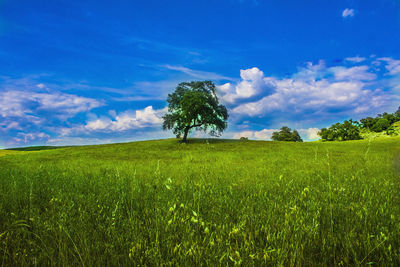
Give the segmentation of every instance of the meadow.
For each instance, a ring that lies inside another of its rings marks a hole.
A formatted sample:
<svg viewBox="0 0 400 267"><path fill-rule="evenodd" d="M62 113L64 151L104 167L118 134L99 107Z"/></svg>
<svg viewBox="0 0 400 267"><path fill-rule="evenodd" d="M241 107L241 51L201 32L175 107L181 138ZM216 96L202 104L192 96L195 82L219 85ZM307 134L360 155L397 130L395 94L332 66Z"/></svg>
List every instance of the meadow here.
<svg viewBox="0 0 400 267"><path fill-rule="evenodd" d="M0 262L1 266L52 265L96 266L117 265L155 265L178 266L218 265L273 266L316 266L369 265L400 266L400 137L342 142L311 142L305 143L192 139L189 144L183 144L174 139L93 146L71 147L33 151L0 151Z"/></svg>

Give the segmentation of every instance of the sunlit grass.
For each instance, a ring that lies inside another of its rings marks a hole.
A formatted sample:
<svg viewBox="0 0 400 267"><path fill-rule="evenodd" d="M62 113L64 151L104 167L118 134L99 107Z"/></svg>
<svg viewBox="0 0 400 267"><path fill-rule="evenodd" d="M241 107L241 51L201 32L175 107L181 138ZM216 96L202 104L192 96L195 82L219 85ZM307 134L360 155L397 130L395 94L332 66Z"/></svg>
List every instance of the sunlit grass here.
<svg viewBox="0 0 400 267"><path fill-rule="evenodd" d="M4 156L14 154L16 154L23 153L19 151L5 150L0 150L0 156Z"/></svg>
<svg viewBox="0 0 400 267"><path fill-rule="evenodd" d="M256 265L347 265L375 263L381 265L400 265L400 182L397 167L400 138L387 138L368 141L295 143L248 141L233 141L193 140L188 144L180 144L174 139L121 144L65 148L0 157L0 257L2 265L84 265L88 266L115 265L220 265L233 264Z"/></svg>

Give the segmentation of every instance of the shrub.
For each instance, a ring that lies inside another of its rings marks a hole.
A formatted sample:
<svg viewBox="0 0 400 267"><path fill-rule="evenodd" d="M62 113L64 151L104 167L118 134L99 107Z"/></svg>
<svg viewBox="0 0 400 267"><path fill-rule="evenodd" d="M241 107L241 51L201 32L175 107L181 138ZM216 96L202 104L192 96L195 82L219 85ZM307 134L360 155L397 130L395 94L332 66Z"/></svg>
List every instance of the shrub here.
<svg viewBox="0 0 400 267"><path fill-rule="evenodd" d="M386 130L386 134L389 135L395 136L398 135L398 132L397 132L395 127L392 125Z"/></svg>

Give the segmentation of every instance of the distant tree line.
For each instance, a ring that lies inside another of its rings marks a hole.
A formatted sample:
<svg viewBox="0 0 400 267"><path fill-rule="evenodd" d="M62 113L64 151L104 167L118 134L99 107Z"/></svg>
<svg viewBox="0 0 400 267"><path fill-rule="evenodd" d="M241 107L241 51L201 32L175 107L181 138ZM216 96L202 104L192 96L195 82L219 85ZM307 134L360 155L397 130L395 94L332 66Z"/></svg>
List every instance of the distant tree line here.
<svg viewBox="0 0 400 267"><path fill-rule="evenodd" d="M360 122L351 120L353 119L344 121L343 123L336 123L332 125L328 128L322 128L318 133L322 140L327 141L336 141L357 140L362 139L360 134L361 130L367 131L378 132L386 132L386 134L390 135L395 133L395 129L393 126L394 123L400 121L400 107L395 113L387 113L379 114L375 117L369 117L361 119Z"/></svg>

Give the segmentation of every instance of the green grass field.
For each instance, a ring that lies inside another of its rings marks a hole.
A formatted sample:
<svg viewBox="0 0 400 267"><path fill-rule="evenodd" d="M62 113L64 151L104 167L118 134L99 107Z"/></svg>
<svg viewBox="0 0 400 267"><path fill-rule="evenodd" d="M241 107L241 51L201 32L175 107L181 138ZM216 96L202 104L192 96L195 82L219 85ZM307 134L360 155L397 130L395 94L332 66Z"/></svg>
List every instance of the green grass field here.
<svg viewBox="0 0 400 267"><path fill-rule="evenodd" d="M376 139L372 141L292 143L285 142L192 140L190 144L181 144L175 139L94 146L72 147L38 151L0 151L0 264L4 266L45 265L76 265L91 266L124 265L248 265L321 266L369 264L388 266L400 266L400 137Z"/></svg>

